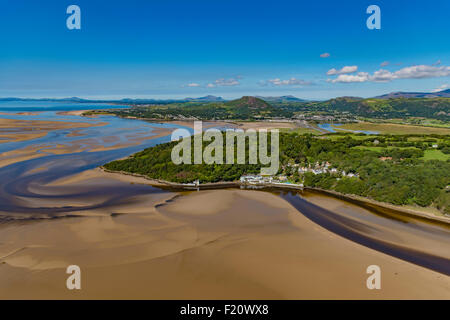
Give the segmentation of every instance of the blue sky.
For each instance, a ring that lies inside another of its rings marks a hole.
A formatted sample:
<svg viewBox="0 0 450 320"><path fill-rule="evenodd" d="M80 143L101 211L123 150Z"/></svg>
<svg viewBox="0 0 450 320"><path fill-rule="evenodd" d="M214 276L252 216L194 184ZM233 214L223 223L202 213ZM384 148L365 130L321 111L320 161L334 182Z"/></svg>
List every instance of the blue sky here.
<svg viewBox="0 0 450 320"><path fill-rule="evenodd" d="M109 1L87 0L0 1L0 97L60 97L75 96L97 98L142 97L158 98L215 95L231 98L246 95L292 95L309 99L322 99L346 95L367 97L394 91L429 91L450 87L450 0L413 1L392 0L303 1L187 0ZM66 8L73 3L81 8L81 30L68 30L66 26ZM368 15L365 10L372 3L381 8L381 30L370 30L365 26Z"/></svg>

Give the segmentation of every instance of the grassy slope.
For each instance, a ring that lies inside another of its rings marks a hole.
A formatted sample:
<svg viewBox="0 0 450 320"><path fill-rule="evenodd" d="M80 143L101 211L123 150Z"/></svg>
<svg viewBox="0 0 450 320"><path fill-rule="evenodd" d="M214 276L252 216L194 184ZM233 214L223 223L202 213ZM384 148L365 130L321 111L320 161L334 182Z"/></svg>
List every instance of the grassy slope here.
<svg viewBox="0 0 450 320"><path fill-rule="evenodd" d="M424 151L424 157L421 159L426 160L438 160L445 161L449 159L450 157L450 155L446 154L439 150L435 150L429 149Z"/></svg>
<svg viewBox="0 0 450 320"><path fill-rule="evenodd" d="M310 110L335 111L344 112L348 112L355 115L374 118L382 118L386 119L390 118L417 117L436 118L434 119L449 120L450 98L416 98L376 99L358 99L345 97L341 97L321 102L313 102L306 104Z"/></svg>

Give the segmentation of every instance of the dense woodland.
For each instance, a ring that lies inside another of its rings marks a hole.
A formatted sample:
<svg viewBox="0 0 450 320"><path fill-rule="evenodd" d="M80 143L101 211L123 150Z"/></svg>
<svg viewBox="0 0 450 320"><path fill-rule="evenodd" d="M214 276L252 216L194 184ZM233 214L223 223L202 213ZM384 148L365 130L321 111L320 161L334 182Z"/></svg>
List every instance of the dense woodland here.
<svg viewBox="0 0 450 320"><path fill-rule="evenodd" d="M425 207L432 205L450 215L450 192L448 187L450 183L450 136L428 135L385 135L369 136L350 134L331 134L320 136L292 133L280 133L280 164L279 175L286 175L291 182L303 182L305 186L337 191L346 194L352 194L398 205L411 204ZM198 179L202 182L234 181L246 174L258 174L261 168L259 164L190 165L186 164L176 165L171 162L171 151L176 142L172 142L144 150L125 160L115 161L105 165L105 169L142 174L151 178L183 183L190 182ZM310 172L298 173L298 166L313 166L327 161L332 168L336 168L339 172L356 173L357 177L346 177L333 173L314 174ZM205 146L210 143L203 142ZM441 155L437 157L428 155Z"/></svg>

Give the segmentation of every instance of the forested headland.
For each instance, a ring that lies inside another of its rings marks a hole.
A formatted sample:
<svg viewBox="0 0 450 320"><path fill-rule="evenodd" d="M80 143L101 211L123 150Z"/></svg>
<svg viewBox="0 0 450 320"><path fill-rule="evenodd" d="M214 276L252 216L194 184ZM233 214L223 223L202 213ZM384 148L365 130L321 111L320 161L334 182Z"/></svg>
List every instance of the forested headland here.
<svg viewBox="0 0 450 320"><path fill-rule="evenodd" d="M397 205L414 205L422 207L432 206L444 213L450 214L450 135L393 135L331 134L316 136L309 134L294 133L280 133L280 167L276 177L282 177L291 183L302 183L307 187L314 187L368 198ZM150 178L180 183L188 183L197 180L201 183L238 180L243 175L260 173L261 164L216 164L185 164L175 165L171 160L171 150L178 142L171 142L143 150L124 160L114 161L103 166L109 170L141 174ZM248 161L248 148L245 156ZM205 147L210 142L203 142Z"/></svg>

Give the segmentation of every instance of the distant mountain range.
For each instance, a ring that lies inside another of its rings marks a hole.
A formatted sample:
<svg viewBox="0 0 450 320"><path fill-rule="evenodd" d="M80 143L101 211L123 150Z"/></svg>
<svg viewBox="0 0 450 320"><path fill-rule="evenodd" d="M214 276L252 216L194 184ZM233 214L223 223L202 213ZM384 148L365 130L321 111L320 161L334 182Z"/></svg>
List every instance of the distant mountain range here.
<svg viewBox="0 0 450 320"><path fill-rule="evenodd" d="M280 96L245 96L239 99L231 100L226 100L221 97L209 95L203 97L165 100L161 99L133 99L129 98L118 100L91 100L75 97L58 99L0 98L0 101L42 101L61 102L65 104L74 103L73 108L80 108L79 104L85 104L84 108L97 108L93 105L100 103L114 105L120 108L125 107L132 107L131 110L121 111L123 116L133 115L137 117L169 119L178 119L182 118L191 119L230 119L253 120L273 118L291 118L301 113L340 114L352 117L358 116L363 117L388 119L417 117L450 121L450 89L434 93L416 92L395 92L372 98L366 98L346 96L320 101L307 101L290 95ZM171 104L170 109L164 106Z"/></svg>
<svg viewBox="0 0 450 320"><path fill-rule="evenodd" d="M255 97L263 100L267 102L274 102L278 103L291 102L305 102L308 100L301 99L291 95L287 95L285 96L278 96L280 97L274 96L270 96L266 97L262 96L257 96Z"/></svg>
<svg viewBox="0 0 450 320"><path fill-rule="evenodd" d="M212 96L214 95L210 95L206 96L197 98L186 98L183 100L187 101L191 101L208 102L221 102L225 101L222 97Z"/></svg>
<svg viewBox="0 0 450 320"><path fill-rule="evenodd" d="M138 105L143 104L164 104L173 103L196 102L225 102L231 100L226 100L221 97L210 95L194 98L189 97L182 99L139 99L127 98L116 100L107 100L105 99L101 100L85 99L77 97L63 98L18 98L14 97L6 98L0 98L0 101L43 101L66 102L91 103L104 103L127 104L134 104ZM441 91L428 93L429 92L394 92L374 97L372 98L379 99L410 98L436 98L441 97L450 98L450 89ZM269 103L309 102L312 100L301 99L291 95L287 95L283 96L254 96L257 98L265 101ZM365 98L353 97L340 97L334 99L344 98L354 100L362 100Z"/></svg>
<svg viewBox="0 0 450 320"><path fill-rule="evenodd" d="M52 101L71 102L84 102L95 101L93 100L88 100L76 97L66 98L22 98L12 97L8 97L6 98L0 98L0 101ZM99 100L95 100L96 103Z"/></svg>
<svg viewBox="0 0 450 320"><path fill-rule="evenodd" d="M190 102L221 102L226 101L222 97L218 97L210 95L202 97L196 98L172 99L137 99L127 98L116 100L108 100L104 99L98 100L78 98L79 97L63 98L15 98L17 97L0 98L0 101L41 101L64 102L93 103L108 103L131 104L157 104L172 103L179 102L177 103Z"/></svg>
<svg viewBox="0 0 450 320"><path fill-rule="evenodd" d="M450 98L450 89L449 89L437 92L426 93L428 92L394 92L387 94L375 97L374 98L382 99L401 98L432 98L441 97Z"/></svg>
<svg viewBox="0 0 450 320"><path fill-rule="evenodd" d="M6 98L0 98L0 101L43 101L66 102L91 103L101 103L146 104L159 104L172 103L195 102L221 102L230 101L217 96L207 95L208 96L193 98L189 97L182 99L139 99L127 98L116 100L107 100L103 99L101 100L85 99L76 97L55 99L57 98L18 98L14 97ZM300 99L291 95L287 95L285 96L278 96L280 97L272 96L264 97L260 96L256 96L256 98L269 102L281 103L286 102L306 102L307 100Z"/></svg>

